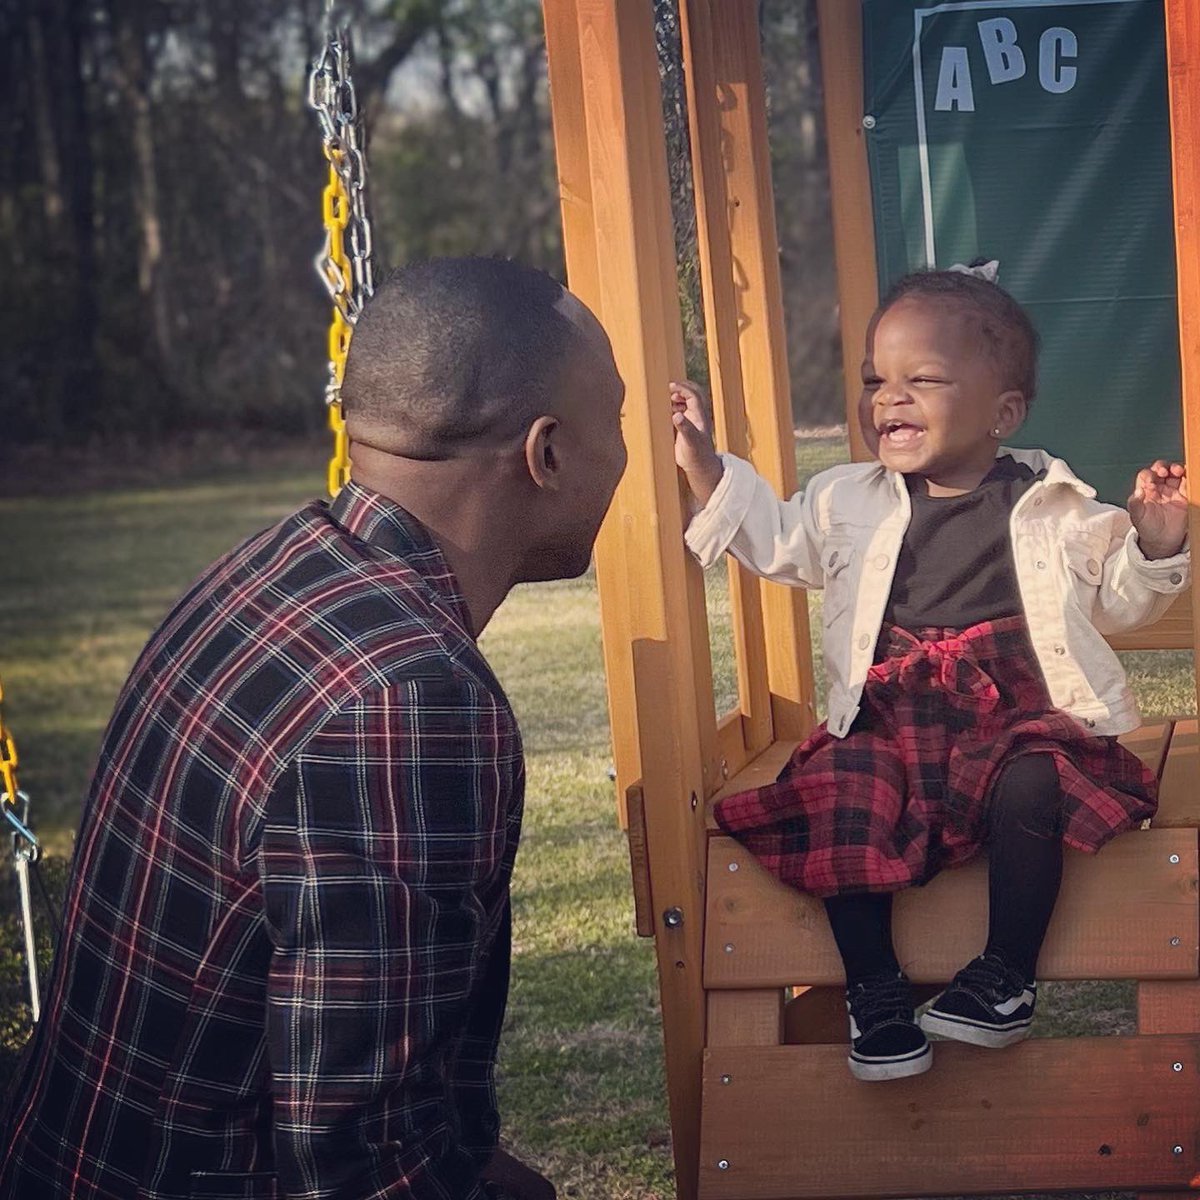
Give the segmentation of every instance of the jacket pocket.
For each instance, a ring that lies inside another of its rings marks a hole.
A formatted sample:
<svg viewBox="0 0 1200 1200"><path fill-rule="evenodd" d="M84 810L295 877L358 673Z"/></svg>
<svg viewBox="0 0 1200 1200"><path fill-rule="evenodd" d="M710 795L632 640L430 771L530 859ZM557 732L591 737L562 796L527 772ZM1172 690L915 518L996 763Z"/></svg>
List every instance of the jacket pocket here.
<svg viewBox="0 0 1200 1200"><path fill-rule="evenodd" d="M1103 580L1104 558L1100 545L1086 542L1067 542L1063 548L1063 557L1066 568L1066 599L1073 599L1077 605L1090 619L1100 586Z"/></svg>
<svg viewBox="0 0 1200 1200"><path fill-rule="evenodd" d="M824 590L823 611L823 623L827 631L849 611L854 601L854 580L856 572L852 569L856 551L853 541L845 538L828 539L823 549L821 558Z"/></svg>
<svg viewBox="0 0 1200 1200"><path fill-rule="evenodd" d="M195 1200L277 1200L277 1176L272 1172L235 1173L213 1172L192 1172L190 1176L190 1196Z"/></svg>

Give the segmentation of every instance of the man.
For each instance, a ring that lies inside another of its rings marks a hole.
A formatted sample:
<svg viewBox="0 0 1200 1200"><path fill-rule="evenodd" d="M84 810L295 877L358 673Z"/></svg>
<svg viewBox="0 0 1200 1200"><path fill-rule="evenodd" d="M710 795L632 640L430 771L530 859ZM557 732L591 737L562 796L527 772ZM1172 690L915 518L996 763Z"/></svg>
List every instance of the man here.
<svg viewBox="0 0 1200 1200"><path fill-rule="evenodd" d="M519 1195L536 1176L499 1156L492 1075L509 979L509 880L521 822L524 771L519 733L507 700L476 646L476 638L514 583L581 574L626 459L619 418L623 390L607 339L592 314L548 277L506 261L438 260L403 270L383 284L357 324L344 386L354 478L331 504L313 503L220 559L183 598L144 649L117 703L86 804L59 952L45 1012L5 1121L0 1194L6 1200L318 1197L471 1200L504 1193L480 1174L504 1175Z"/></svg>

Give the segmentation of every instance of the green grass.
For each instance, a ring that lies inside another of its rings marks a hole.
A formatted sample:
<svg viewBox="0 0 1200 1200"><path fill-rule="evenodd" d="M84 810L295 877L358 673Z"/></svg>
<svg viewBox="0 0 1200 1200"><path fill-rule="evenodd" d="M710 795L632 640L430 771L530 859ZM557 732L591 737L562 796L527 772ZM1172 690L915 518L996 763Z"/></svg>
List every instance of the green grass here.
<svg viewBox="0 0 1200 1200"><path fill-rule="evenodd" d="M625 842L616 826L594 578L520 588L505 603L482 640L524 726L529 770L527 817L514 883L515 953L512 992L500 1068L506 1139L556 1180L560 1196L582 1200L653 1200L673 1195L654 960L651 943L634 938ZM20 745L22 783L33 797L37 827L48 845L51 889L59 893L81 797L116 691L147 635L198 570L242 537L294 508L321 486L319 455L306 454L243 478L224 470L157 486L0 499L6 574L0 593L0 674L6 688L5 715ZM1106 983L1048 988L1042 1033L1120 1032L1132 1027L1131 985ZM0 1088L26 1028L11 886L5 871L0 900ZM1193 710L1189 654L1127 655L1131 676L1149 715ZM719 706L726 710L736 700L725 575L720 567L707 580ZM801 477L843 458L842 443L826 439L800 447Z"/></svg>

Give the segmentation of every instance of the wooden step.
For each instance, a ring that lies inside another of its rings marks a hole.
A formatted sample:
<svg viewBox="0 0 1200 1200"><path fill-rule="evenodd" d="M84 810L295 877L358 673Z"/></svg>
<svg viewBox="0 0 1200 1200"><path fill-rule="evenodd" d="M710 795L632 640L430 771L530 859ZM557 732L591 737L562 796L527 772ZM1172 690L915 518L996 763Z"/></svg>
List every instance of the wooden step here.
<svg viewBox="0 0 1200 1200"><path fill-rule="evenodd" d="M700 1200L804 1200L821 1197L908 1197L1043 1191L1113 1191L1138 1188L1187 1190L1200 1171L1200 1038L1181 1036L1034 1040L999 1052L952 1043L935 1044L933 1070L917 1078L879 1083L860 1083L849 1075L844 1048L836 1046L743 1047L707 1050L704 1063L700 1175Z"/></svg>
<svg viewBox="0 0 1200 1200"><path fill-rule="evenodd" d="M1200 959L1200 923L1197 904L1197 832L1191 829L1152 829L1120 835L1096 856L1067 852L1063 888L1038 966L1041 979L1148 979L1197 978ZM749 852L728 836L713 836L709 842L704 975L705 987L748 989L801 984L830 985L844 982L841 963L820 900L780 884L760 867ZM981 860L960 869L944 872L924 887L897 893L894 920L897 955L915 983L943 983L981 950L986 938L988 900L985 862Z"/></svg>

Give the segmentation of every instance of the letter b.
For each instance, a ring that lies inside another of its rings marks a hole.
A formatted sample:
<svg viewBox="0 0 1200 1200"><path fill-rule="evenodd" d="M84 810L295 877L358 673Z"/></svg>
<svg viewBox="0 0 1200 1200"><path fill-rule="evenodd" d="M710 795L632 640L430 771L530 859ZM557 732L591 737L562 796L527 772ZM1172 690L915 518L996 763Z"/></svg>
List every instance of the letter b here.
<svg viewBox="0 0 1200 1200"><path fill-rule="evenodd" d="M1017 43L1017 31L1014 22L1007 18L995 18L978 22L978 30L989 73L991 84L997 84L1018 80L1026 74L1025 55Z"/></svg>

